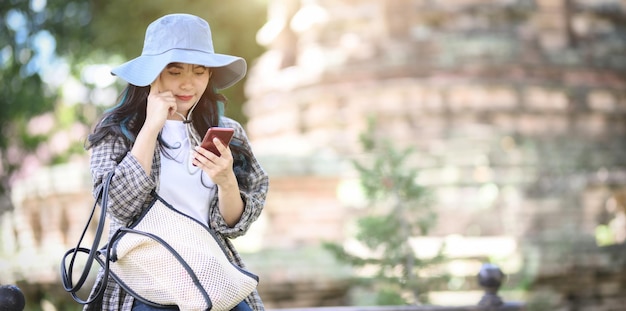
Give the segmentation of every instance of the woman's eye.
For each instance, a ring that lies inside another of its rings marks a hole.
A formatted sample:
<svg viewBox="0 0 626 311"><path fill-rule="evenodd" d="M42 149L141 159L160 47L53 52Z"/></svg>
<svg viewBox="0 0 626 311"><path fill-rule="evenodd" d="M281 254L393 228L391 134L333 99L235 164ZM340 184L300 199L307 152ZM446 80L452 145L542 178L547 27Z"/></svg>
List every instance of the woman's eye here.
<svg viewBox="0 0 626 311"><path fill-rule="evenodd" d="M180 72L178 72L170 71L169 74L171 75L175 75L173 76L177 75L180 75Z"/></svg>

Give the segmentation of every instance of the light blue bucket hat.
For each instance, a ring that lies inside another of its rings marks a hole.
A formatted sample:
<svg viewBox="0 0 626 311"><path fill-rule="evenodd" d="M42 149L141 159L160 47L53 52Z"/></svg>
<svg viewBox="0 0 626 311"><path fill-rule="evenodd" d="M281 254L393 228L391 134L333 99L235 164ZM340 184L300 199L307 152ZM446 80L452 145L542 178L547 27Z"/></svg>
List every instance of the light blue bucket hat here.
<svg viewBox="0 0 626 311"><path fill-rule="evenodd" d="M162 17L151 23L146 30L145 39L141 56L131 60L113 69L111 73L136 86L147 86L151 84L168 64L176 62L202 65L211 68L212 73L211 80L216 88L224 89L233 85L246 75L247 65L243 58L229 55L214 53L211 31L208 23L202 18L188 14L170 14Z"/></svg>

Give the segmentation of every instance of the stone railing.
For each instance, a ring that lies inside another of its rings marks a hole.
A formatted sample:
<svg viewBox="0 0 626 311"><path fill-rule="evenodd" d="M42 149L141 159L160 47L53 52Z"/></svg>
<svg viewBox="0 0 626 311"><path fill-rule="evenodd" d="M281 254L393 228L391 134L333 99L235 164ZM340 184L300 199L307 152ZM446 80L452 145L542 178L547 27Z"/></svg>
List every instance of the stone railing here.
<svg viewBox="0 0 626 311"><path fill-rule="evenodd" d="M284 311L521 311L525 310L525 304L517 302L505 302L498 296L498 291L505 276L497 266L489 264L484 264L481 269L478 275L478 282L485 290L485 294L476 306L457 306L453 307L420 305L373 306L344 306L324 307L294 308L274 309ZM24 310L26 298L22 292L17 286L11 285L0 286L0 310L20 311Z"/></svg>
<svg viewBox="0 0 626 311"><path fill-rule="evenodd" d="M484 288L485 292L478 305L468 306L456 306L452 307L446 306L418 305L371 306L347 306L325 307L299 308L293 308L275 309L275 311L369 311L521 311L525 310L525 304L520 302L504 302L498 294L498 291L505 277L504 273L497 266L490 264L484 264L478 274L478 283Z"/></svg>
<svg viewBox="0 0 626 311"><path fill-rule="evenodd" d="M282 311L518 311L525 310L523 304L517 303L505 303L502 305L497 307L477 306L458 306L454 307L436 306L419 306L415 305L411 306L354 306L332 307L303 308L291 309L275 309Z"/></svg>

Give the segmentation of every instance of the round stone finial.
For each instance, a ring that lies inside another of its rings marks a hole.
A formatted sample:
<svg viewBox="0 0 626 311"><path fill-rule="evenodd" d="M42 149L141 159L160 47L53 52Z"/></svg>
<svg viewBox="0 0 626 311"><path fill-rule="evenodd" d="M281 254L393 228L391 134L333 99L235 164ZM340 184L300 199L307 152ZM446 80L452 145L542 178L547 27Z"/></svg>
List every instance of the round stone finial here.
<svg viewBox="0 0 626 311"><path fill-rule="evenodd" d="M0 311L22 311L25 306L25 297L21 290L17 286L13 285L2 285L0 288Z"/></svg>
<svg viewBox="0 0 626 311"><path fill-rule="evenodd" d="M502 305L503 303L502 299L497 295L497 293L504 279L505 275L498 266L490 263L486 263L482 265L482 266L478 274L478 282L481 286L485 288L485 294L482 298L479 303L480 306L486 306L493 307Z"/></svg>
<svg viewBox="0 0 626 311"><path fill-rule="evenodd" d="M500 287L505 276L499 267L493 264L489 263L484 263L479 271L478 278L479 284L484 287L491 288L498 288Z"/></svg>

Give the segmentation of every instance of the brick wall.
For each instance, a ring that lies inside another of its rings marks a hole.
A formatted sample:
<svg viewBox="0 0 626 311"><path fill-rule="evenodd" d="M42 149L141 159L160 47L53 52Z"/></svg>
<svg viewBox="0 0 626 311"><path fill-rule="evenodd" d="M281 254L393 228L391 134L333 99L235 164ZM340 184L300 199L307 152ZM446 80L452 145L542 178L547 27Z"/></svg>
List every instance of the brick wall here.
<svg viewBox="0 0 626 311"><path fill-rule="evenodd" d="M525 265L512 272L537 277L534 266L559 262L553 254L568 254L579 244L594 243L596 227L624 218L623 205L615 199L625 186L626 84L626 44L622 35L626 9L624 1L558 0L518 1L353 1L317 3L287 0L270 2L270 18L286 21L283 28L259 33L268 50L250 70L247 90L250 101L246 104L249 136L271 174L285 179L334 175L340 185L354 177L348 161L361 155L357 136L365 130L367 117L375 114L379 125L378 136L392 138L398 147L411 146L417 151L411 164L421 169L420 181L436 192L439 221L434 235L458 234L475 237L506 236L517 238ZM333 199L345 209L344 225L356 211L349 200ZM320 200L318 191L307 192L308 184L301 183L300 200ZM276 198L283 190L279 184L271 190ZM614 235L623 236L623 228L614 225ZM282 209L277 199L267 209ZM296 225L291 234L298 235Z"/></svg>

